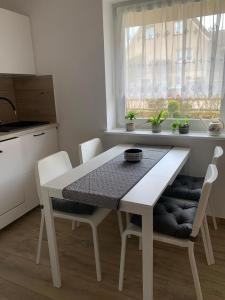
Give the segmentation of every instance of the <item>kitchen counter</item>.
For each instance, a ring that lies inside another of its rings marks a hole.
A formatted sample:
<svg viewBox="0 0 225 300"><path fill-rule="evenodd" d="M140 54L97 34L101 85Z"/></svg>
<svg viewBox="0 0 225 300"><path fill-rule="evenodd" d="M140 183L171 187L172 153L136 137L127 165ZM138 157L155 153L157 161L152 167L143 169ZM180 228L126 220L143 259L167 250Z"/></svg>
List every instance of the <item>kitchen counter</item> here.
<svg viewBox="0 0 225 300"><path fill-rule="evenodd" d="M24 135L33 133L42 131L43 130L47 130L49 129L58 127L58 124L56 123L49 123L51 124L40 125L42 126L37 126L26 128L21 128L17 130L14 130L10 132L0 132L0 142L5 140L10 139L17 137L23 136Z"/></svg>

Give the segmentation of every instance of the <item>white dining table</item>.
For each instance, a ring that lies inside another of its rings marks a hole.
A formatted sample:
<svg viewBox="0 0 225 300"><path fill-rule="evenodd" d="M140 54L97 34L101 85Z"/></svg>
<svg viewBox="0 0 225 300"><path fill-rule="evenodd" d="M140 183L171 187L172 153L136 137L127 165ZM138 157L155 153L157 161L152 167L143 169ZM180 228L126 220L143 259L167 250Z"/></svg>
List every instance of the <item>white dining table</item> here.
<svg viewBox="0 0 225 300"><path fill-rule="evenodd" d="M120 211L142 215L142 236L143 274L143 300L153 300L153 208L156 203L167 186L172 183L186 162L190 154L190 149L179 147L173 147L120 201ZM74 168L63 175L49 182L42 187L42 195L48 241L51 268L53 283L55 287L61 287L61 278L57 245L51 200L52 197L63 198L62 193L63 189L69 185L102 165L115 157L135 145L128 144L124 145L118 145L106 151L87 162L79 166ZM76 299L76 294L73 298Z"/></svg>

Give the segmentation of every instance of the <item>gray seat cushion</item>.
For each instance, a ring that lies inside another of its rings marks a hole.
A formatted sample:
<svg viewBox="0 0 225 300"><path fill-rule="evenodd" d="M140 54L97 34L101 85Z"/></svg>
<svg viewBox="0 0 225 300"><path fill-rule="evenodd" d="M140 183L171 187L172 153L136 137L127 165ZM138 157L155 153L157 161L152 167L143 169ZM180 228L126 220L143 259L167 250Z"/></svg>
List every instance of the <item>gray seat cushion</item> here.
<svg viewBox="0 0 225 300"><path fill-rule="evenodd" d="M183 175L179 175L175 180L171 186L168 186L163 195L176 198L188 199L190 200L197 201L200 199L201 191L204 182L204 178L199 177L195 177Z"/></svg>
<svg viewBox="0 0 225 300"><path fill-rule="evenodd" d="M160 233L178 238L184 239L188 239L192 232L192 227L194 219L198 204L196 201L189 201L177 199L166 197L161 197L160 199L154 208L154 218L153 223L154 227L154 231ZM130 218L132 223L138 226L142 226L142 220L140 215L134 215Z"/></svg>
<svg viewBox="0 0 225 300"><path fill-rule="evenodd" d="M88 215L92 215L97 208L97 207L85 204L75 202L75 201L68 200L64 199L52 198L52 203L53 209L62 212L75 214Z"/></svg>

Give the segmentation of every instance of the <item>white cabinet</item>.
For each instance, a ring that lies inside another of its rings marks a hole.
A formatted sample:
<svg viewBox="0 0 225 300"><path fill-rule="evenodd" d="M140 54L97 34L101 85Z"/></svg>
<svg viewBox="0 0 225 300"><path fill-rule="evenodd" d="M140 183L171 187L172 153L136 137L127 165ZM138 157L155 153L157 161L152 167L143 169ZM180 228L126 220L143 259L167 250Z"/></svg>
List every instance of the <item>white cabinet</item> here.
<svg viewBox="0 0 225 300"><path fill-rule="evenodd" d="M27 205L32 208L38 205L39 201L36 188L35 173L35 163L39 160L45 157L58 151L58 143L57 132L56 128L51 128L53 129L44 130L36 132L32 134L24 135L26 136L21 137L22 143L23 162L25 169L25 183L26 181L25 190L25 196Z"/></svg>
<svg viewBox="0 0 225 300"><path fill-rule="evenodd" d="M52 128L47 130L37 131L37 132L8 140L0 141L0 228L4 227L20 217L38 205L39 201L36 190L35 171L35 165L36 161L42 158L58 151L58 147L57 128Z"/></svg>
<svg viewBox="0 0 225 300"><path fill-rule="evenodd" d="M24 167L22 161L22 151L21 142L19 138L15 138L7 141L0 142L0 203L0 216L19 206L25 202L24 193Z"/></svg>
<svg viewBox="0 0 225 300"><path fill-rule="evenodd" d="M29 17L10 11L0 8L0 39L1 43L0 48L0 73L13 74L35 74L35 68L33 51L30 20Z"/></svg>

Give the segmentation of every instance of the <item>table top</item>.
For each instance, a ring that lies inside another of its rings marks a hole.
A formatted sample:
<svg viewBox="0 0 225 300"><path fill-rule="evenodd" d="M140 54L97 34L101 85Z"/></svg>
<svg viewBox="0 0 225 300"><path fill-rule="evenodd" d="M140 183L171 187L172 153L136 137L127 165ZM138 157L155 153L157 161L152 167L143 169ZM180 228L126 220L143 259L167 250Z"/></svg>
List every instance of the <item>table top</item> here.
<svg viewBox="0 0 225 300"><path fill-rule="evenodd" d="M137 213L148 207L153 207L169 183L171 184L186 162L190 153L190 148L174 147L136 184L121 200L120 205L120 210L124 211L135 212ZM104 152L87 162L79 166L60 176L44 185L44 188L47 189L50 197L55 197L62 198L62 190L67 186L115 157L135 145L128 144L124 145L118 145Z"/></svg>

